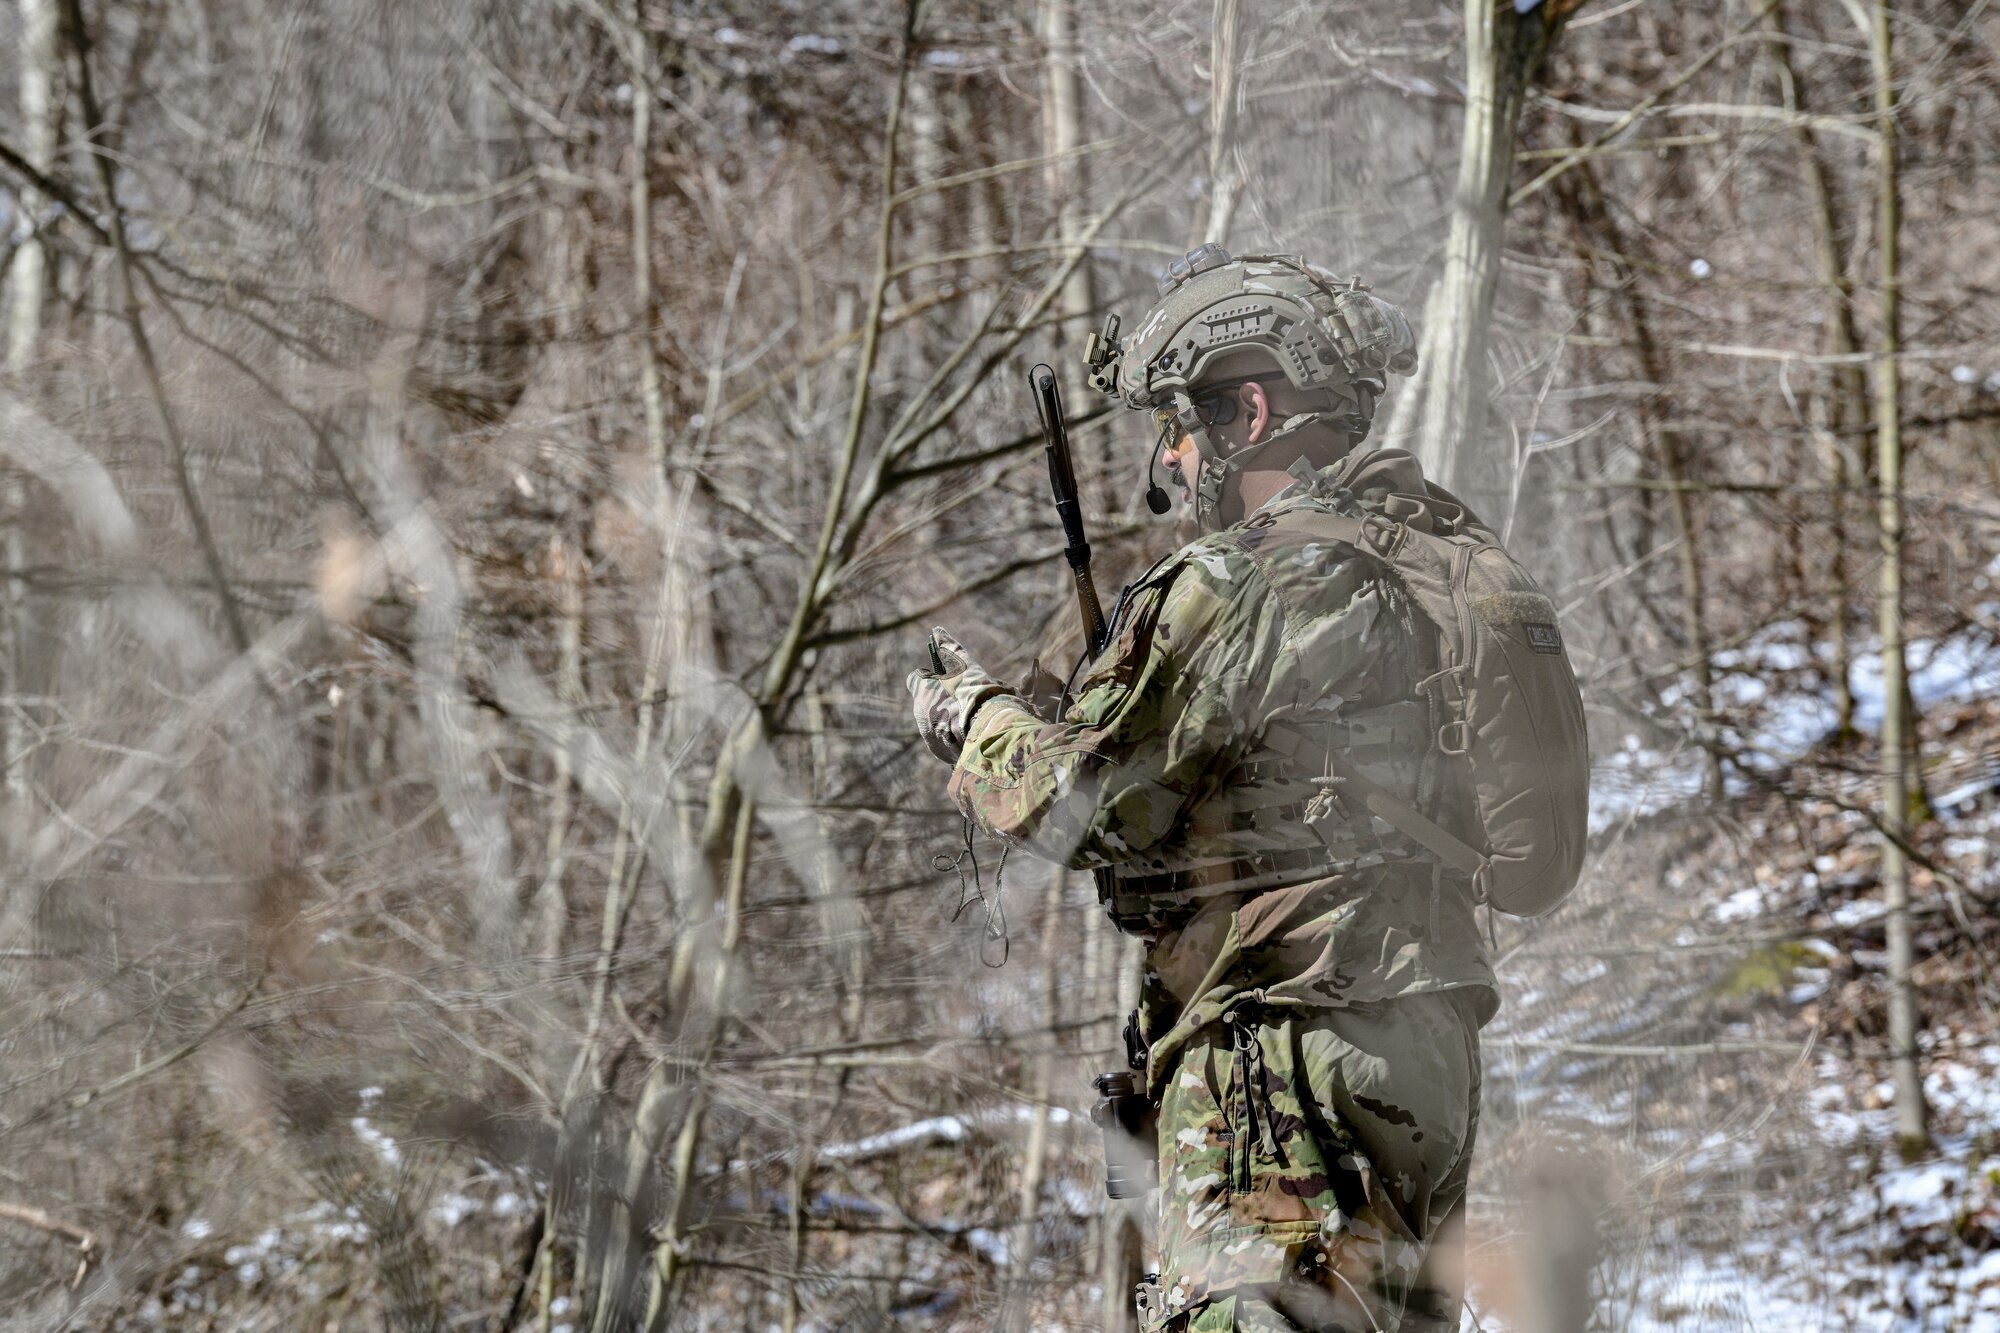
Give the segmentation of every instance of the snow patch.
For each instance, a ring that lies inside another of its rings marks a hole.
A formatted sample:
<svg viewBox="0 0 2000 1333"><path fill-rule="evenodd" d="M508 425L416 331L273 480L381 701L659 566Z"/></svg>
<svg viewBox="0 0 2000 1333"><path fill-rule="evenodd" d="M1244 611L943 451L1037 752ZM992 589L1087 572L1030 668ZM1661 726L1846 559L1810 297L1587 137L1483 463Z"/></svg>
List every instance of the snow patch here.
<svg viewBox="0 0 2000 1333"><path fill-rule="evenodd" d="M392 1137L377 1128L364 1116L354 1116L349 1122L357 1137L370 1146L390 1165L400 1165L402 1159L398 1145Z"/></svg>
<svg viewBox="0 0 2000 1333"><path fill-rule="evenodd" d="M953 1116L931 1118L848 1143L831 1145L818 1151L815 1156L821 1160L835 1161L850 1160L917 1143L934 1141L959 1142L971 1131L965 1119Z"/></svg>

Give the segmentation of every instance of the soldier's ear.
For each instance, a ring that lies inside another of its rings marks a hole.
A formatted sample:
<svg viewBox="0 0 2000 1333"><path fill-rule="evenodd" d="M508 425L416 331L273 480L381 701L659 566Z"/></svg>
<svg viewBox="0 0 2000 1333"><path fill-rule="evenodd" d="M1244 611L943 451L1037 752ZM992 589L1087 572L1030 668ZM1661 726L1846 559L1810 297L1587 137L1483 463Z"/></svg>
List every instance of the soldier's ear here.
<svg viewBox="0 0 2000 1333"><path fill-rule="evenodd" d="M1246 444L1253 445L1262 442L1268 433L1272 422L1270 401L1264 385L1254 380L1245 383L1238 388L1243 416L1247 429Z"/></svg>

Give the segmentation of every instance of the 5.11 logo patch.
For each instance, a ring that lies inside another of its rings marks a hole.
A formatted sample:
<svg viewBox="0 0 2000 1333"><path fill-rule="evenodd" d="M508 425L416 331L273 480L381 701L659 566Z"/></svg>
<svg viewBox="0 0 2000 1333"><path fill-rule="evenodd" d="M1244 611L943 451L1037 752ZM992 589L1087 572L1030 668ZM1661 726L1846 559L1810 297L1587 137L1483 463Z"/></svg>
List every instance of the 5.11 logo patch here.
<svg viewBox="0 0 2000 1333"><path fill-rule="evenodd" d="M1556 625L1549 623L1521 622L1529 646L1534 652L1552 655L1561 655L1564 650L1560 634Z"/></svg>

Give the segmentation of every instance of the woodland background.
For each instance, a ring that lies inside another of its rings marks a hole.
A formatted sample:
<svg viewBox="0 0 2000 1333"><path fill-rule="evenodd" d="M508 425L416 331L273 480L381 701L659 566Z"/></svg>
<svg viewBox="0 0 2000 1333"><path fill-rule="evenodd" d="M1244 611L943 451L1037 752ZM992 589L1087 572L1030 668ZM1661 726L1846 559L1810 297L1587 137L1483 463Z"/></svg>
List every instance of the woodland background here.
<svg viewBox="0 0 2000 1333"><path fill-rule="evenodd" d="M12 0L0 20L0 758L0 1329L1125 1329L1147 1223L1103 1204L1088 1076L1111 1063L1136 957L1098 916L1087 880L977 846L974 882L935 764L912 740L901 682L937 622L1004 671L1078 651L1024 374L1044 359L1068 374L1105 310L1140 311L1163 264L1206 237L1356 272L1422 324L1426 365L1379 427L1467 493L1557 594L1592 715L1597 843L1579 895L1548 920L1492 922L1508 1005L1489 1032L1468 1328L2000 1328L2000 1038L1993 1021L2000 771L2000 14L1985 0L1467 0L721 3L650 0ZM1070 387L1103 586L1186 539L1140 504L1147 431Z"/></svg>

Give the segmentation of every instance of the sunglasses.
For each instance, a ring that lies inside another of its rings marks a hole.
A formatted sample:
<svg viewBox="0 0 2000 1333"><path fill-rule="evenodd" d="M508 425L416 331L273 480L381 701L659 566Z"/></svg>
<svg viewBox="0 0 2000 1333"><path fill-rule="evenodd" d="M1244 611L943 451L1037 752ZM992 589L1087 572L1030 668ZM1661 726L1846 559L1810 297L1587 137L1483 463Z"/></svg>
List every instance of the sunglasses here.
<svg viewBox="0 0 2000 1333"><path fill-rule="evenodd" d="M1207 427L1226 425L1235 420L1240 410L1240 401L1233 391L1247 383L1260 382L1262 377L1247 377L1208 386L1190 396L1202 426ZM1152 408L1152 417L1163 434L1181 424L1177 408L1170 403Z"/></svg>

